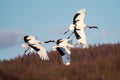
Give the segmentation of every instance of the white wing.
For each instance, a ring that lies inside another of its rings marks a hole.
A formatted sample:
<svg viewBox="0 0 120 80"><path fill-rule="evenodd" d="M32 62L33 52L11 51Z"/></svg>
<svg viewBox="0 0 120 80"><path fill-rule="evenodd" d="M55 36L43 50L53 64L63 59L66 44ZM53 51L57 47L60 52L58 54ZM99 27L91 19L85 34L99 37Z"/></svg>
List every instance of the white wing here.
<svg viewBox="0 0 120 80"><path fill-rule="evenodd" d="M22 48L28 48L30 47L26 44L21 44Z"/></svg>
<svg viewBox="0 0 120 80"><path fill-rule="evenodd" d="M28 41L30 45L31 44L39 44L40 42L41 41L34 39L32 39Z"/></svg>
<svg viewBox="0 0 120 80"><path fill-rule="evenodd" d="M49 60L49 59L47 51L43 46L39 45L39 47L37 47L41 49L37 52L41 59L44 60Z"/></svg>
<svg viewBox="0 0 120 80"><path fill-rule="evenodd" d="M64 64L68 66L69 64L70 66L70 56L71 55L67 54L63 56L62 55L62 60Z"/></svg>
<svg viewBox="0 0 120 80"><path fill-rule="evenodd" d="M31 53L32 52L35 50L29 46L27 45L29 44L21 44L22 48L29 49Z"/></svg>
<svg viewBox="0 0 120 80"><path fill-rule="evenodd" d="M68 65L70 65L70 53L69 55L65 49L61 47L58 47L56 48L57 50L60 54L62 58L63 64Z"/></svg>
<svg viewBox="0 0 120 80"><path fill-rule="evenodd" d="M76 15L78 14L78 17L77 15L75 19L75 17L74 15L75 20L83 21L84 23L85 13L86 15L86 10L84 9L80 9L82 10L77 11Z"/></svg>
<svg viewBox="0 0 120 80"><path fill-rule="evenodd" d="M49 60L49 59L46 49L41 45L40 44L44 43L36 39L36 36L28 36L27 39L28 40L27 43L29 44L22 44L22 47L25 48L29 48L36 51L39 55L42 60Z"/></svg>
<svg viewBox="0 0 120 80"><path fill-rule="evenodd" d="M37 43L41 44L44 43L44 42L37 40L36 36L31 36L33 35L27 37L27 39L29 44L39 44Z"/></svg>
<svg viewBox="0 0 120 80"><path fill-rule="evenodd" d="M86 23L85 25L84 21L86 13L86 10L84 9L82 9L78 11L77 12L74 16L73 20L73 24L76 24L76 28L79 29L82 27L84 27L82 28L86 27Z"/></svg>
<svg viewBox="0 0 120 80"><path fill-rule="evenodd" d="M70 47L74 48L73 44L72 46L72 41L69 39L62 39L62 41L59 45L60 47L64 47L65 48Z"/></svg>

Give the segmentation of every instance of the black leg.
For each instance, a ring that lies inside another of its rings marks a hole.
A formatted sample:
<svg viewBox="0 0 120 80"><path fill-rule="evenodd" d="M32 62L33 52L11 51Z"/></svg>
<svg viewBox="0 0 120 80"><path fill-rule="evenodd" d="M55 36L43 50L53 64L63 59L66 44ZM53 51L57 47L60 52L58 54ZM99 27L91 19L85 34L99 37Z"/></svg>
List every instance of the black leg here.
<svg viewBox="0 0 120 80"><path fill-rule="evenodd" d="M30 51L27 56L27 64L29 64L29 57L31 53Z"/></svg>
<svg viewBox="0 0 120 80"><path fill-rule="evenodd" d="M24 57L26 53L29 49L26 49L24 52L24 54L22 58L22 63L24 59Z"/></svg>
<svg viewBox="0 0 120 80"><path fill-rule="evenodd" d="M66 38L69 39L71 37L74 32L73 32Z"/></svg>
<svg viewBox="0 0 120 80"><path fill-rule="evenodd" d="M65 35L69 30L66 30L68 31L64 32Z"/></svg>

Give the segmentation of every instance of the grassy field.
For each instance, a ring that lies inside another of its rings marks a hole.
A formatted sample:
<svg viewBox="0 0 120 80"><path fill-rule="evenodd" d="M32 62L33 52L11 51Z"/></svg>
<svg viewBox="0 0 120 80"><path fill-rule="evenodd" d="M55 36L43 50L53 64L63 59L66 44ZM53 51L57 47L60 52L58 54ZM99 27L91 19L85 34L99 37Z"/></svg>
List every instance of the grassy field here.
<svg viewBox="0 0 120 80"><path fill-rule="evenodd" d="M13 59L9 60L1 60L0 63L0 80L120 80L120 43L115 43L117 44L104 44L96 46L97 45L91 46L88 47L90 48L80 49L82 48L71 49L72 54L71 55L71 64L70 66L66 66L62 64L60 55L58 55L58 52L54 51L49 52L50 61L41 61L41 60L38 55L33 53L28 57L27 55L19 56Z"/></svg>

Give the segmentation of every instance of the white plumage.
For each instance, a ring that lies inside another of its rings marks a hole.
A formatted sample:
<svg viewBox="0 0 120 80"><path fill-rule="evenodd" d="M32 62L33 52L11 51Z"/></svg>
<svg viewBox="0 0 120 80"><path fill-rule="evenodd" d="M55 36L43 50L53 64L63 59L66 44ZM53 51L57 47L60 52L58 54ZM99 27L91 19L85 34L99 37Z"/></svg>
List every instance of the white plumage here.
<svg viewBox="0 0 120 80"><path fill-rule="evenodd" d="M57 50L60 54L62 58L63 64L68 65L70 65L70 53L71 55L70 49L71 47L74 48L74 46L68 42L70 42L70 39L59 39L59 41L58 39L56 43L57 45L58 46L53 46L53 50Z"/></svg>
<svg viewBox="0 0 120 80"><path fill-rule="evenodd" d="M87 43L86 39L86 35L84 31L85 26L86 28L86 23L85 25L84 21L86 10L84 9L82 9L78 11L77 12L74 17L73 20L73 24L70 24L69 29L70 30L74 30L74 33L77 39L77 43L75 45L81 44L84 48L86 47L86 43Z"/></svg>
<svg viewBox="0 0 120 80"><path fill-rule="evenodd" d="M86 35L84 30L86 27L91 28L97 28L97 26L91 26L93 27L87 26L84 22L85 17L86 13L86 10L84 9L82 9L78 11L77 12L74 16L73 20L73 24L70 24L69 29L69 30L73 30L75 35L77 39L77 43L75 45L76 47L79 43L80 44L84 47L83 48L87 47ZM66 33L69 31L65 32Z"/></svg>
<svg viewBox="0 0 120 80"><path fill-rule="evenodd" d="M25 36L24 39L25 43L21 45L22 47L30 50L30 52L35 51L37 52L42 60L49 60L49 59L46 48L44 48L41 44L45 43L38 40L37 41L35 36Z"/></svg>

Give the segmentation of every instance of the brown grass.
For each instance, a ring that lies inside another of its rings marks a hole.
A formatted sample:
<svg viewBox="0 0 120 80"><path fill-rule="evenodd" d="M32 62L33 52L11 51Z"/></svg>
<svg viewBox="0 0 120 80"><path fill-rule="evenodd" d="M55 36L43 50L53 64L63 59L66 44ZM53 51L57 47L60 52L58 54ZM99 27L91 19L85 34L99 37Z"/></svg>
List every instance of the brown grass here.
<svg viewBox="0 0 120 80"><path fill-rule="evenodd" d="M66 66L62 64L60 55L58 55L58 52L54 51L49 52L50 61L41 61L41 60L37 54L32 54L28 57L27 55L19 56L14 59L8 60L1 60L0 63L0 80L120 80L120 43L116 43L118 44L105 44L97 46L96 45L92 46L89 46L89 48L83 49L80 48L72 49L71 60L71 64L70 66Z"/></svg>

